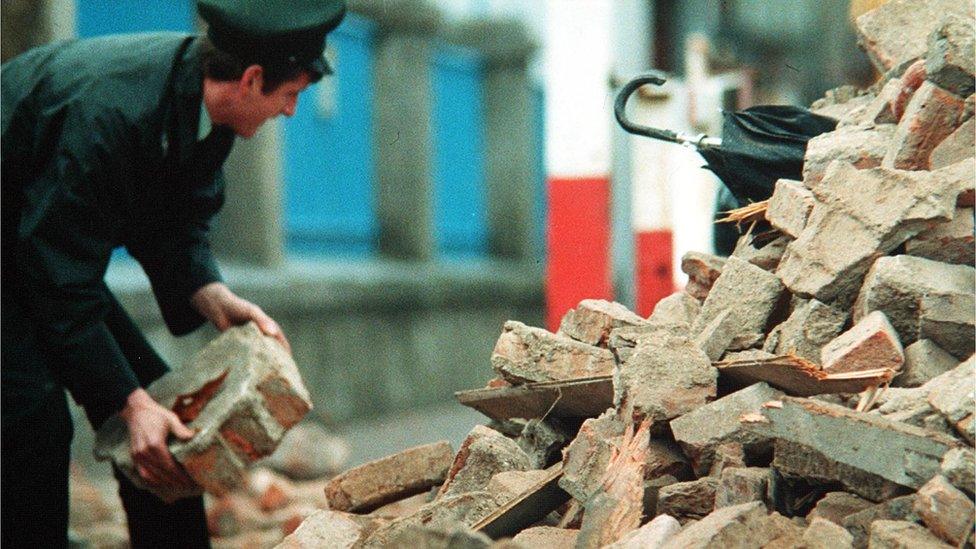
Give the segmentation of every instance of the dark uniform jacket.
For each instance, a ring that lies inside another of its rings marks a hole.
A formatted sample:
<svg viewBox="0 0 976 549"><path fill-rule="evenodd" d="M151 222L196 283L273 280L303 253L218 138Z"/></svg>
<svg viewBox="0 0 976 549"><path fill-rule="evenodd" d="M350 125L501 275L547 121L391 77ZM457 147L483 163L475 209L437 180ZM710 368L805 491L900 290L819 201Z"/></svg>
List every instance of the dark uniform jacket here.
<svg viewBox="0 0 976 549"><path fill-rule="evenodd" d="M119 410L130 392L161 374L158 367L140 368L139 361L152 361L154 355L107 289L102 279L114 248L124 246L146 271L166 324L176 336L192 331L205 320L190 306L189 299L199 287L220 279L208 242L208 223L224 201L220 167L234 138L225 139L226 146L211 150L197 142L202 86L198 38L182 34L155 33L62 42L34 49L4 64L0 76L2 88L2 204L3 346L2 377L4 425L25 413L51 391L67 387L78 402Z"/></svg>

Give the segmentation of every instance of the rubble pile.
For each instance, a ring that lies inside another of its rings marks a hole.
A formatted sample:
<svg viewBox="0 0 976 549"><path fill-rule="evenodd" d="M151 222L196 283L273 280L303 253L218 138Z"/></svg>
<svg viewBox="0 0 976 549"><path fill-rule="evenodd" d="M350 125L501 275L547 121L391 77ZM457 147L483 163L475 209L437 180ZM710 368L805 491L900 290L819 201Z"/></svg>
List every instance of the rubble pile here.
<svg viewBox="0 0 976 549"><path fill-rule="evenodd" d="M863 45L884 77L869 90L835 89L813 108L840 121L836 129L810 141L802 181L779 181L764 213L776 234L746 235L729 259L692 252L681 263L690 280L686 289L661 301L646 320L616 303L586 299L565 316L557 333L507 321L490 359L495 376L484 388L457 393L458 400L492 419L473 430L455 454L443 442L419 447L346 471L324 487L329 507L313 513L278 547L687 547L972 547L974 531L974 400L976 321L974 317L973 190L976 173L973 140L974 81L973 8L969 3L946 0L893 0L856 20Z"/></svg>

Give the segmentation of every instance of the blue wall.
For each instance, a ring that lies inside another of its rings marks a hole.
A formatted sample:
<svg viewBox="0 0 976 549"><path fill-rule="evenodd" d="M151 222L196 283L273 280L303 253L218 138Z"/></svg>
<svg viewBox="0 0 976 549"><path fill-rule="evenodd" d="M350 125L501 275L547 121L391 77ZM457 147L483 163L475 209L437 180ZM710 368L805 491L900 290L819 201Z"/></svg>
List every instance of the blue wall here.
<svg viewBox="0 0 976 549"><path fill-rule="evenodd" d="M108 34L153 31L180 31L189 32L194 29L195 9L193 0L154 0L150 2L143 0L77 0L76 9L76 17L77 33L80 38Z"/></svg>

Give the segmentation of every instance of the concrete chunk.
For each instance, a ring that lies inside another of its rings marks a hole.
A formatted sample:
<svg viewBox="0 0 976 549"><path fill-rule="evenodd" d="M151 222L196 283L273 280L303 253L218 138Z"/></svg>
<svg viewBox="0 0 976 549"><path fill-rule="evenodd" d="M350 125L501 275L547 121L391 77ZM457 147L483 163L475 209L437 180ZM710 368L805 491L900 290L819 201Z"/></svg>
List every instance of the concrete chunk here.
<svg viewBox="0 0 976 549"><path fill-rule="evenodd" d="M765 501L766 496L772 473L769 468L751 467L729 468L722 471L719 484L715 492L714 505L716 509L723 507L756 501Z"/></svg>
<svg viewBox="0 0 976 549"><path fill-rule="evenodd" d="M640 338L634 352L628 360L614 369L614 404L623 417L638 421L649 418L657 431L667 421L693 410L711 400L716 394L717 371L706 356L693 341L685 337L668 335L660 338Z"/></svg>
<svg viewBox="0 0 976 549"><path fill-rule="evenodd" d="M368 512L385 504L423 492L443 483L453 460L453 453L447 440L436 443L414 447L399 453L358 466L332 478L326 486L325 493L330 509L339 511Z"/></svg>
<svg viewBox="0 0 976 549"><path fill-rule="evenodd" d="M681 270L690 278L685 291L700 301L704 301L714 283L720 275L726 260L721 257L710 254L692 251L685 254L681 261Z"/></svg>
<svg viewBox="0 0 976 549"><path fill-rule="evenodd" d="M574 340L566 336L549 332L540 328L531 327L516 321L507 321L493 351L491 361L494 370L507 381L514 384L543 381L560 380L611 374L614 363L613 355L610 351Z"/></svg>
<svg viewBox="0 0 976 549"><path fill-rule="evenodd" d="M369 524L375 522L375 519L369 519L348 513L332 510L319 510L306 518L297 529L286 537L277 545L275 549L313 549L321 547L333 547L337 549L350 549L371 531Z"/></svg>
<svg viewBox="0 0 976 549"><path fill-rule="evenodd" d="M935 378L928 394L928 403L944 417L971 445L974 443L972 431L974 408L976 404L976 387L973 382L976 371L976 358L972 357L946 375Z"/></svg>
<svg viewBox="0 0 976 549"><path fill-rule="evenodd" d="M845 492L830 492L823 497L806 517L808 521L820 519L830 521L838 525L843 525L846 518L853 514L874 506L874 503L856 495Z"/></svg>
<svg viewBox="0 0 976 549"><path fill-rule="evenodd" d="M184 366L167 373L146 389L156 402L174 411L189 428L196 430L196 435L188 441L176 441L169 444L171 454L203 490L220 496L244 484L246 466L272 453L288 429L300 421L311 408L311 402L292 358L277 341L262 334L254 323L228 329L197 354ZM129 450L129 438L126 424L116 415L108 419L97 434L95 454L99 459L110 459L138 486L148 489L134 469ZM191 494L156 490L162 498L180 498Z"/></svg>
<svg viewBox="0 0 976 549"><path fill-rule="evenodd" d="M854 320L858 321L872 311L883 311L897 332L902 345L909 345L922 338L920 306L926 298L944 298L951 306L951 300L961 304L972 303L972 296L976 288L974 268L961 265L951 265L917 257L900 255L878 259L868 272L854 306ZM954 350L940 342L947 338L935 328L932 339L943 349L960 358L957 352L965 352L966 346ZM937 307L932 307L930 313L934 329L938 323L937 319L940 315ZM973 321L963 317L963 325L972 325ZM971 330L968 339L973 339ZM972 304L968 310L972 314Z"/></svg>
<svg viewBox="0 0 976 549"><path fill-rule="evenodd" d="M916 59L924 57L928 49L928 36L938 25L945 15L950 13L965 17L972 18L973 9L969 3L950 0L892 0L858 17L855 22L859 37L859 45L865 50L879 72L883 74L890 70L905 66Z"/></svg>
<svg viewBox="0 0 976 549"><path fill-rule="evenodd" d="M927 79L939 86L961 97L966 97L976 91L976 80L973 75L976 71L976 59L974 53L976 46L974 26L972 18L960 17L950 13L942 21L940 27L930 34L927 44L928 48L925 65Z"/></svg>
<svg viewBox="0 0 976 549"><path fill-rule="evenodd" d="M974 251L974 221L972 208L957 208L956 213L952 220L935 226L918 234L905 243L906 254L930 259L946 263L959 264L973 266L976 259Z"/></svg>
<svg viewBox="0 0 976 549"><path fill-rule="evenodd" d="M918 312L919 324L919 338L930 338L941 347L958 358L969 356L976 350L976 340L973 336L976 331L976 300L973 293L968 294L926 295L921 299Z"/></svg>
<svg viewBox="0 0 976 549"><path fill-rule="evenodd" d="M487 549L493 545L492 540L483 533L473 531L465 527L458 526L439 528L420 525L410 525L398 533L389 543L387 547L421 547L427 549Z"/></svg>
<svg viewBox="0 0 976 549"><path fill-rule="evenodd" d="M765 214L765 219L774 227L794 238L798 236L804 227L814 204L814 196L801 182L784 179L780 179L775 184L774 191L769 201Z"/></svg>
<svg viewBox="0 0 976 549"><path fill-rule="evenodd" d="M895 124L881 124L876 126L853 126L839 127L833 131L818 135L808 142L803 165L803 184L809 189L815 188L822 180L830 163L840 161L859 169L880 167L896 128Z"/></svg>
<svg viewBox="0 0 976 549"><path fill-rule="evenodd" d="M955 448L950 450L944 455L941 467L941 472L952 485L957 488L968 494L971 498L976 490L976 480L974 480L974 474L976 474L976 460L974 460L974 451L970 448Z"/></svg>
<svg viewBox="0 0 976 549"><path fill-rule="evenodd" d="M744 234L739 238L731 256L744 260L764 270L771 272L775 271L785 251L786 246L792 239L784 234L770 241L766 240L761 241L750 234Z"/></svg>
<svg viewBox="0 0 976 549"><path fill-rule="evenodd" d="M804 533L802 540L806 549L841 549L853 547L853 537L849 532L839 525L833 522L827 520L816 518L810 524Z"/></svg>
<svg viewBox="0 0 976 549"><path fill-rule="evenodd" d="M849 316L847 312L813 299L796 307L786 321L776 326L767 337L764 346L764 350L775 355L782 355L792 353L816 363L820 361L823 347L839 335Z"/></svg>
<svg viewBox="0 0 976 549"><path fill-rule="evenodd" d="M775 275L736 257L730 257L717 281L703 304L701 312L692 327L692 333L698 334L725 310L729 316L735 329L732 342L727 350L739 350L751 347L762 340L767 321L783 295L783 285Z"/></svg>
<svg viewBox="0 0 976 549"><path fill-rule="evenodd" d="M620 540L606 547L606 549L660 549L671 538L675 536L681 529L680 523L675 519L667 515L659 515L638 529L633 531Z"/></svg>
<svg viewBox="0 0 976 549"><path fill-rule="evenodd" d="M976 148L976 119L969 118L947 137L934 147L929 158L930 169L935 170L943 168L972 157Z"/></svg>
<svg viewBox="0 0 976 549"><path fill-rule="evenodd" d="M597 489L609 463L615 444L624 433L625 425L616 415L615 411L610 409L598 418L591 418L584 421L576 437L563 451L563 474L558 483L560 487L579 501L586 502Z"/></svg>
<svg viewBox="0 0 976 549"><path fill-rule="evenodd" d="M548 477L549 472L542 470L530 470L524 471L515 470L511 471L502 471L492 476L485 489L488 492L494 494L507 500L514 499L543 481Z"/></svg>
<svg viewBox="0 0 976 549"><path fill-rule="evenodd" d="M657 514L668 515L676 518L680 523L684 524L691 520L698 520L711 513L716 506L716 493L720 480L715 477L704 477L695 481L679 482L662 487L658 492L657 507Z"/></svg>
<svg viewBox="0 0 976 549"><path fill-rule="evenodd" d="M681 322L691 325L699 313L701 308L700 302L689 294L685 292L677 292L661 300L655 305L654 310L648 320L669 323Z"/></svg>
<svg viewBox="0 0 976 549"><path fill-rule="evenodd" d="M948 549L953 547L944 543L937 537L920 525L911 522L903 521L879 520L871 524L869 545L870 549Z"/></svg>
<svg viewBox="0 0 976 549"><path fill-rule="evenodd" d="M916 496L913 494L894 498L852 514L845 518L842 525L853 535L855 547L859 549L867 548L869 542L871 527L874 522L883 520L912 521L920 521L919 517L914 513L913 507Z"/></svg>
<svg viewBox="0 0 976 549"><path fill-rule="evenodd" d="M883 368L899 370L904 362L904 352L897 334L882 311L874 311L861 319L853 327L825 345L821 353L821 363L825 372L832 373L854 372Z"/></svg>
<svg viewBox="0 0 976 549"><path fill-rule="evenodd" d="M655 338L675 336L683 336L688 337L690 333L690 325L684 321L651 319L644 325L618 328L612 331L609 340L609 348L614 355L618 363L624 363L628 361L635 349L639 340L643 338Z"/></svg>
<svg viewBox="0 0 976 549"><path fill-rule="evenodd" d="M761 529L761 523L766 516L766 509L762 502L753 502L722 508L713 512L701 520L685 528L665 544L665 548L676 548L690 549L694 548L747 547L761 546L772 539L761 539L758 534Z"/></svg>
<svg viewBox="0 0 976 549"><path fill-rule="evenodd" d="M614 329L624 326L633 326L643 324L645 320L619 303L602 300L587 299L580 302L576 308L568 311L562 319L558 333L587 344L606 348L610 332Z"/></svg>
<svg viewBox="0 0 976 549"><path fill-rule="evenodd" d="M754 413L760 410L763 403L783 397L783 393L764 383L757 383L685 414L671 421L670 425L675 438L691 459L696 473L700 475L707 474L711 467L715 457L715 449L722 443L734 442L740 444L748 455L770 454L772 448L770 437L748 428L738 420L743 414Z"/></svg>
<svg viewBox="0 0 976 549"><path fill-rule="evenodd" d="M873 501L880 501L906 493L908 489L879 475L860 467L836 460L829 452L789 440L777 439L774 443L774 458L771 466L782 474L792 478L800 478L807 482L828 485L839 484L846 490Z"/></svg>
<svg viewBox="0 0 976 549"><path fill-rule="evenodd" d="M364 549L381 548L397 546L394 542L407 531L420 526L436 529L455 529L459 527L469 528L492 513L496 509L505 503L502 498L498 498L486 491L475 491L443 497L425 505L411 515L395 520L378 528L360 544Z"/></svg>
<svg viewBox="0 0 976 549"><path fill-rule="evenodd" d="M929 158L933 150L959 126L964 106L964 99L930 82L924 82L911 98L891 140L882 162L882 166L906 170L930 170Z"/></svg>
<svg viewBox="0 0 976 549"><path fill-rule="evenodd" d="M447 478L437 494L441 497L484 490L493 476L504 471L524 471L531 468L531 460L516 442L487 427L478 425L469 434L462 444L447 474Z"/></svg>
<svg viewBox="0 0 976 549"><path fill-rule="evenodd" d="M574 529L567 529L548 526L536 526L523 530L513 537L512 541L527 549L547 549L557 547L574 547L579 531Z"/></svg>
<svg viewBox="0 0 976 549"><path fill-rule="evenodd" d="M966 494L955 488L942 475L937 475L919 489L914 505L914 509L928 528L939 537L952 545L959 546L970 534L972 527L971 522L976 511L976 507Z"/></svg>
<svg viewBox="0 0 976 549"><path fill-rule="evenodd" d="M921 339L905 348L905 362L902 373L894 379L892 385L898 387L918 387L932 379L952 369L958 365L957 359L939 347L929 339Z"/></svg>

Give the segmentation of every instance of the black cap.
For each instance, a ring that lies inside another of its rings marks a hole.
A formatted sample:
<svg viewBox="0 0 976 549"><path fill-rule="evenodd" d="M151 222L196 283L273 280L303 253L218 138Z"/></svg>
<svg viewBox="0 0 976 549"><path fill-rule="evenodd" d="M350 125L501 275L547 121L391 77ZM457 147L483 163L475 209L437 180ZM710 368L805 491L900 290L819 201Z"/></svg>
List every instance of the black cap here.
<svg viewBox="0 0 976 549"><path fill-rule="evenodd" d="M334 71L323 56L326 35L337 27L346 13L345 0L198 0L199 15L208 23L208 35L216 47L249 63L280 67L299 67L310 72L313 82Z"/></svg>

